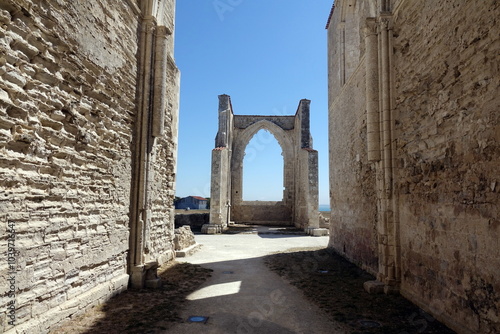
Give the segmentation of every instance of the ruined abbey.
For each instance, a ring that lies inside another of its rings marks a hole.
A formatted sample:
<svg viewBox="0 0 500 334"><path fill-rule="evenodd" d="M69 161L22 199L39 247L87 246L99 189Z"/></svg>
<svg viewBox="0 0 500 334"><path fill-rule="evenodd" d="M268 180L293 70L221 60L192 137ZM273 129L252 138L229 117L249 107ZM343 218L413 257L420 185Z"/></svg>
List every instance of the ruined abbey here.
<svg viewBox="0 0 500 334"><path fill-rule="evenodd" d="M0 0L0 255L0 333L47 333L49 329L129 288L156 287L156 267L174 259L174 209L180 76L174 57L175 0ZM337 0L327 18L329 117L329 158L331 209L329 247L377 277L364 285L369 293L399 293L459 333L500 333L500 184L500 3L496 0ZM294 225L316 235L324 234L318 224L317 153L313 148L309 130L309 100L300 100L295 116L235 116L228 95L219 98L219 130L212 156L212 207L205 233L219 233L230 221ZM241 165L245 145L259 129L269 130L282 146L285 165L283 202L247 203L241 197Z"/></svg>
<svg viewBox="0 0 500 334"><path fill-rule="evenodd" d="M219 127L212 156L210 224L205 225L201 231L208 233L218 233L225 229L230 222L249 224L284 225L291 225L305 230L308 234L318 236L327 234L328 230L319 228L318 196L318 152L314 150L310 130L310 101L305 99L300 101L295 115L279 116L235 115L229 95L220 95L219 100ZM284 183L283 200L278 202L256 201L243 201L242 192L243 160L246 148L251 138L261 129L266 129L277 139L282 149L284 162Z"/></svg>

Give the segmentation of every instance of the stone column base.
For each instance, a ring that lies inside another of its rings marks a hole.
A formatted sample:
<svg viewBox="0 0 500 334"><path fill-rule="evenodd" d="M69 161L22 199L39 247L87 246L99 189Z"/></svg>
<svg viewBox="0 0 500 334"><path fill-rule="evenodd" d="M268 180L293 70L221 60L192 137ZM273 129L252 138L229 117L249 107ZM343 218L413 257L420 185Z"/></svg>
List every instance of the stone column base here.
<svg viewBox="0 0 500 334"><path fill-rule="evenodd" d="M217 234L222 233L223 229L223 226L218 224L204 224L203 226L202 224L201 232L204 234Z"/></svg>
<svg viewBox="0 0 500 334"><path fill-rule="evenodd" d="M371 294L383 294L381 293L390 294L399 294L399 285L391 284L387 284L377 280L373 281L368 281L364 282L363 286L366 291Z"/></svg>
<svg viewBox="0 0 500 334"><path fill-rule="evenodd" d="M400 290L399 285L390 285L388 284L384 286L384 293L387 294L399 294L400 292Z"/></svg>
<svg viewBox="0 0 500 334"><path fill-rule="evenodd" d="M375 280L376 281L368 281L364 282L363 286L366 291L371 294L382 294L384 291L385 284L379 281Z"/></svg>
<svg viewBox="0 0 500 334"><path fill-rule="evenodd" d="M146 274L145 276L145 274L144 265L138 265L140 266L135 266L131 268L130 279L130 287L136 289L141 289L144 287Z"/></svg>
<svg viewBox="0 0 500 334"><path fill-rule="evenodd" d="M309 227L305 229L305 232L308 234L306 235L315 236L325 236L329 235L329 230L325 228L323 228Z"/></svg>
<svg viewBox="0 0 500 334"><path fill-rule="evenodd" d="M145 264L144 265L134 266L130 275L130 284L131 288L137 289L148 288L157 288L161 287L161 279L157 277L158 262L153 261Z"/></svg>

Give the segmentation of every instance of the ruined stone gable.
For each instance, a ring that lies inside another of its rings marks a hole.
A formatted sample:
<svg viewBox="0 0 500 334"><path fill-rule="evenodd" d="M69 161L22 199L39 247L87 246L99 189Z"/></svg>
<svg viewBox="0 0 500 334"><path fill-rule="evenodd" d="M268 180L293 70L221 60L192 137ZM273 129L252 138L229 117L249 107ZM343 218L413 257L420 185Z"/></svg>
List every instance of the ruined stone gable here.
<svg viewBox="0 0 500 334"><path fill-rule="evenodd" d="M318 152L314 150L309 126L310 101L305 99L300 101L295 115L279 116L237 115L233 113L232 104L229 95L219 95L219 127L215 144L216 148L212 152L212 166L210 223L202 226L202 232L211 233L218 233L227 228L229 222L276 225L292 225L305 230L312 235L325 235L327 230L319 228L318 205ZM283 197L281 201L244 201L243 196L243 161L246 147L254 135L261 129L269 131L276 139L281 147L284 162L283 181Z"/></svg>
<svg viewBox="0 0 500 334"><path fill-rule="evenodd" d="M173 58L174 1L122 1L100 0L76 1L0 0L0 227L1 253L6 252L7 230L15 232L15 284L7 282L10 270L5 259L0 262L0 331L43 333L51 326L127 288L132 267L140 266L149 261L164 262L173 257L173 204L177 139L178 87L179 74ZM132 207L137 207L137 178L145 173L147 200L139 209L149 213L139 232L143 247L137 250L139 261L130 260ZM145 30L144 18L149 18L148 29L161 41L147 44L140 33ZM140 85L150 67L148 80L164 78L157 88ZM160 115L162 128L157 131L151 128L152 113ZM141 109L139 101L154 100L153 93L160 102ZM15 326L8 322L13 320L7 304L15 300ZM140 159L147 162L146 168L140 171L136 163ZM146 66L140 55L154 61Z"/></svg>
<svg viewBox="0 0 500 334"><path fill-rule="evenodd" d="M347 1L337 1L328 24L329 64L329 118L331 199L332 209L330 246L375 274L387 292L396 290L460 333L495 333L500 331L500 283L498 167L500 162L499 131L499 18L500 6L495 0L472 3L461 1Z"/></svg>

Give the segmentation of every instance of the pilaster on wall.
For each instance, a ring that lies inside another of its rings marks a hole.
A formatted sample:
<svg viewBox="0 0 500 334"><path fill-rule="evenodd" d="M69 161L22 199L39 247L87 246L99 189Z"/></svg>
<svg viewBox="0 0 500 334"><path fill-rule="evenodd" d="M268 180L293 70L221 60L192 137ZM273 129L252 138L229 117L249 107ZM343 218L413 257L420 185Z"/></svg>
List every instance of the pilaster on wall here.
<svg viewBox="0 0 500 334"><path fill-rule="evenodd" d="M156 247L150 242L153 237L152 233L154 205L154 196L162 191L172 194L175 186L175 182L167 182L172 189L158 190L155 178L155 164L157 155L165 134L165 114L167 107L167 85L175 86L173 90L178 90L178 76L169 78L169 55L172 51L170 39L172 32L169 27L159 25L158 19L163 20L165 16L158 18L159 9L165 7L169 1L161 1L143 0L140 7L142 11L142 18L139 29L140 33L138 55L138 92L136 126L134 137L135 146L133 151L134 159L132 182L130 225L130 248L128 264L128 270L131 276L131 286L137 288L143 288L148 270L156 270L157 264L172 258L171 244L173 236L168 231L169 227L173 229L173 222L159 222L167 229L162 233L168 237L160 236L164 242L156 243ZM177 121L177 110L170 110L171 114L169 120L173 123ZM170 124L169 136L174 136L177 128L176 124ZM166 152L166 158L175 159L176 152ZM174 145L170 149L176 151L176 140L169 140ZM166 219L173 219L170 214ZM174 91L171 98L177 95ZM166 203L167 207L173 204ZM172 105L177 105L175 100ZM164 174L164 178L170 177Z"/></svg>
<svg viewBox="0 0 500 334"><path fill-rule="evenodd" d="M377 177L377 190L378 222L377 231L378 235L379 267L377 279L385 284L386 292L400 289L401 273L399 238L399 224L397 200L394 188L394 152L395 148L394 123L394 114L392 62L393 47L392 42L392 15L388 12L383 12L376 18L366 18L365 35L366 54L365 58L366 80L366 112L368 160L374 164ZM383 3L383 8L387 7L389 3Z"/></svg>

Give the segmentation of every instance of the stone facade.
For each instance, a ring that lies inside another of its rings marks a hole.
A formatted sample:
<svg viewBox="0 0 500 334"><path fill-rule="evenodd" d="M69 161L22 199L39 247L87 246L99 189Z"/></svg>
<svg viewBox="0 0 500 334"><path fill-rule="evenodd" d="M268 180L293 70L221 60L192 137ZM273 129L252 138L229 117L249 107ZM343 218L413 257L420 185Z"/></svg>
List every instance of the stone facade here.
<svg viewBox="0 0 500 334"><path fill-rule="evenodd" d="M338 0L328 21L330 176L332 212L330 246L373 273L384 283L386 292L398 291L459 333L500 333L500 241L498 170L500 163L500 93L499 55L500 51L500 2L492 0L475 3L458 0L443 1L419 0L366 1Z"/></svg>
<svg viewBox="0 0 500 334"><path fill-rule="evenodd" d="M59 322L126 289L134 272L140 285L145 279L144 265L149 262L161 263L173 258L174 218L173 206L176 156L179 72L173 59L174 1L122 1L100 0L76 1L0 0L0 236L1 254L6 253L7 228L15 237L15 264L9 268L5 259L0 262L0 332L17 333L43 333Z"/></svg>
<svg viewBox="0 0 500 334"><path fill-rule="evenodd" d="M216 147L212 153L212 172L210 224L205 227L204 231L209 233L221 231L232 221L240 223L283 225L294 225L301 228L311 230L319 228L318 205L318 173L317 152L312 147L312 141L309 125L309 100L301 100L295 116L272 116L234 115L230 98L226 95L219 95L219 128L216 138ZM277 202L255 201L244 201L242 197L243 161L246 147L254 135L261 129L265 129L274 135L282 149L282 153L284 161L284 185L283 200Z"/></svg>

